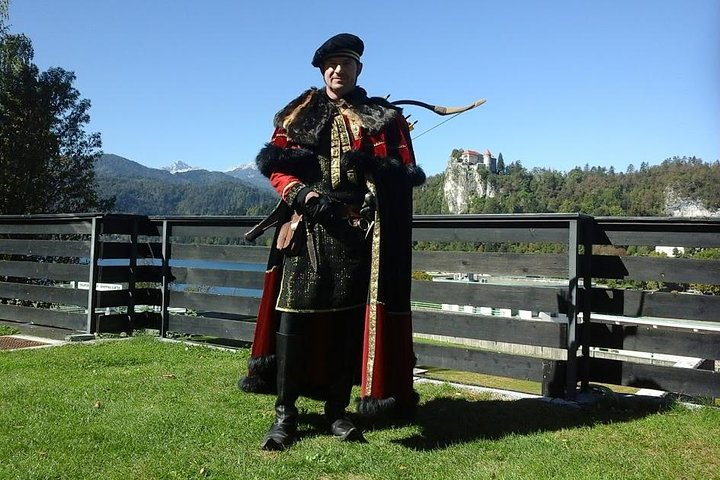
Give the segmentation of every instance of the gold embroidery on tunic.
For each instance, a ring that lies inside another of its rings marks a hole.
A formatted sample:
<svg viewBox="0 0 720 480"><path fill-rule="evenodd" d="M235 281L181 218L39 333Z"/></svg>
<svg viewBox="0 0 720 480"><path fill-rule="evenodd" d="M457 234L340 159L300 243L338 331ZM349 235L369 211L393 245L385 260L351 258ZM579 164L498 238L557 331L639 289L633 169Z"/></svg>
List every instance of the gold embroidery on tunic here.
<svg viewBox="0 0 720 480"><path fill-rule="evenodd" d="M345 117L350 127L350 131L352 138L358 138L360 135L360 130L363 125L363 122L354 109L347 103L342 99L339 104L340 111Z"/></svg>
<svg viewBox="0 0 720 480"><path fill-rule="evenodd" d="M368 354L366 364L366 382L364 395L371 395L376 352L377 320L377 311L380 261L380 231L381 227L380 223L379 208L376 208L375 215L375 222L372 231L371 258L371 267L369 287L368 328ZM377 199L376 189L371 177L367 182L368 189L373 195Z"/></svg>
<svg viewBox="0 0 720 480"><path fill-rule="evenodd" d="M333 119L333 124L331 130L331 179L332 187L336 188L340 185L341 179L341 159L344 152L351 150L352 146L352 138L351 133L348 129L345 118L342 114L338 114Z"/></svg>

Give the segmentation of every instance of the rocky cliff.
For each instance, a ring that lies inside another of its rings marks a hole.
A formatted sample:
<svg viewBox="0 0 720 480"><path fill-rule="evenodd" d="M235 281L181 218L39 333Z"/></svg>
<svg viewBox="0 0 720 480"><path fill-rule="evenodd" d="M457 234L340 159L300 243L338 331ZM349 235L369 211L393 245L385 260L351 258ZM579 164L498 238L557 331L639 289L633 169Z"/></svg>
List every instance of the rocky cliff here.
<svg viewBox="0 0 720 480"><path fill-rule="evenodd" d="M488 181L489 164L468 160L467 156L456 158L451 156L445 171L443 189L443 194L449 213L454 214L468 213L469 205L472 198L477 197L493 197L496 193Z"/></svg>
<svg viewBox="0 0 720 480"><path fill-rule="evenodd" d="M670 188L666 193L665 202L665 211L666 215L674 217L720 217L720 210L709 210L700 202L696 199L691 199L680 195Z"/></svg>
<svg viewBox="0 0 720 480"><path fill-rule="evenodd" d="M442 180L440 196L445 202L447 213L464 214L478 208L489 213L512 211L530 213L554 212L580 212L591 215L616 215L720 218L720 163L706 164L685 159L668 160L657 166L647 167L640 171L621 174L602 168L574 169L566 174L549 169L541 169L528 172L518 163L500 169L489 151L481 154L475 150L455 150L451 154ZM498 202L486 202L481 200L502 195Z"/></svg>

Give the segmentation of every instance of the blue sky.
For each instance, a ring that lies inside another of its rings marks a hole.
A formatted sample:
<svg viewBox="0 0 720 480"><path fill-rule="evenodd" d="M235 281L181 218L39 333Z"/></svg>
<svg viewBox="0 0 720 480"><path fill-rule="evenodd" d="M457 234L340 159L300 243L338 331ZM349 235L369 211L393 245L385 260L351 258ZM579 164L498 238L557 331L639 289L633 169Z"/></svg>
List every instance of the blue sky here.
<svg viewBox="0 0 720 480"><path fill-rule="evenodd" d="M36 64L43 69L56 66L76 72L76 88L92 102L90 130L102 133L103 150L157 168L179 161L210 170L226 170L251 161L271 133L274 113L307 87L322 85L321 75L309 64L314 51L328 36L345 31L356 33L365 40L364 69L359 82L372 95L417 99L445 105L462 105L484 97L488 102L415 139L417 161L430 175L443 171L453 147L502 153L506 163L519 160L527 168L550 168L562 171L587 164L625 170L629 164L656 164L670 156L697 156L708 162L720 159L720 0L502 1L372 1L363 2L191 0L10 0L10 30L27 34L33 41ZM404 111L417 121L416 136L445 119L411 106Z"/></svg>

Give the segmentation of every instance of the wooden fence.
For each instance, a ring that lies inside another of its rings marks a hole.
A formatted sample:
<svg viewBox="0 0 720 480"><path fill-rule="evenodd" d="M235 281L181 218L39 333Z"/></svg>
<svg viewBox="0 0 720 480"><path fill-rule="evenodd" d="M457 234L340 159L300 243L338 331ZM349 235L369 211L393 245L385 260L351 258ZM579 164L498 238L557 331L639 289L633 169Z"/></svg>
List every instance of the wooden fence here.
<svg viewBox="0 0 720 480"><path fill-rule="evenodd" d="M645 387L691 395L720 397L720 374L712 367L720 357L720 296L606 287L608 280L720 285L720 260L598 254L592 250L631 246L720 247L720 219L598 218L574 214L416 216L413 224L413 271L426 273L412 281L413 318L418 364L542 382L545 395L573 398L578 388L596 382ZM259 217L155 217L83 214L75 215L0 216L0 319L46 325L90 333L129 331L138 328L157 328L163 336L175 331L251 342L268 252L266 236L247 246L241 238ZM539 244L546 253L518 253L517 245Z"/></svg>

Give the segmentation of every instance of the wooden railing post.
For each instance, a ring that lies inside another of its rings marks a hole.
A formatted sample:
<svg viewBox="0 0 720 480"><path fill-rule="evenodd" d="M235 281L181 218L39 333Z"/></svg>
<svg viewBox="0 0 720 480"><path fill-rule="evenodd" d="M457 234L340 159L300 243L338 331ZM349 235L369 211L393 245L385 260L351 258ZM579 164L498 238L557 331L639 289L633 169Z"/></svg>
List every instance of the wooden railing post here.
<svg viewBox="0 0 720 480"><path fill-rule="evenodd" d="M568 287L567 318L567 338L566 345L567 355L566 378L566 390L565 397L570 400L574 400L576 396L577 376L578 376L577 359L578 342L577 329L578 295L578 284L580 276L579 254L578 250L579 238L579 229L578 220L570 220L568 226Z"/></svg>
<svg viewBox="0 0 720 480"><path fill-rule="evenodd" d="M581 385L581 390L585 391L589 388L590 370L590 357L591 313L592 307L591 303L593 243L593 230L595 222L594 218L587 218L582 222L580 236L583 247L582 268L583 288L580 297L582 315L582 324L580 336L582 359L579 372Z"/></svg>
<svg viewBox="0 0 720 480"><path fill-rule="evenodd" d="M131 223L129 257L128 286L127 313L129 324L128 328L131 333L136 328L135 307L137 301L136 296L137 259L138 255L138 242L139 218L133 218Z"/></svg>
<svg viewBox="0 0 720 480"><path fill-rule="evenodd" d="M97 299L98 258L99 250L99 237L101 225L98 217L93 217L91 220L90 261L88 280L88 297L87 304L86 333L90 334L95 332L95 323Z"/></svg>
<svg viewBox="0 0 720 480"><path fill-rule="evenodd" d="M169 263L171 255L171 244L170 239L172 232L172 226L168 220L162 220L162 275L161 292L162 296L161 303L161 321L160 336L165 338L169 324L169 314L168 310L170 298L169 286L170 280L170 268Z"/></svg>

